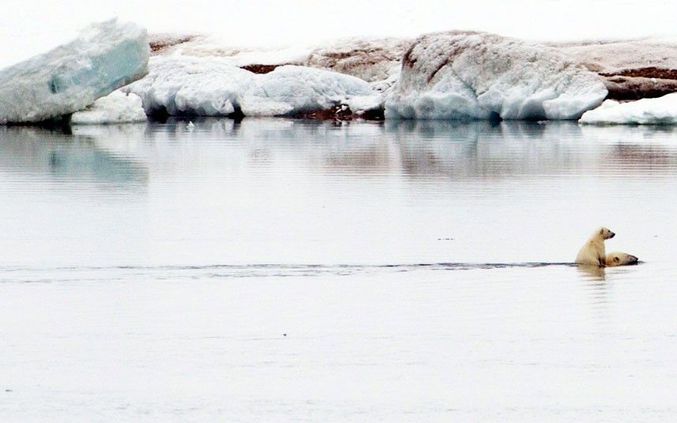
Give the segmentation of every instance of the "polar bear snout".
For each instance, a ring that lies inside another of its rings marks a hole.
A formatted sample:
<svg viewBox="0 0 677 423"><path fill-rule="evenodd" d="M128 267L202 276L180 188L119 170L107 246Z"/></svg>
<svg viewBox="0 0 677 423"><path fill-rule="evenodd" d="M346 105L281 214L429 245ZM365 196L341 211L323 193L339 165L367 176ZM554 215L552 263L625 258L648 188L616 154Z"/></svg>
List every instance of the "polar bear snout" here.
<svg viewBox="0 0 677 423"><path fill-rule="evenodd" d="M628 265L637 264L638 260L638 257L629 254L621 253L615 253L610 256L612 256L613 264L616 265Z"/></svg>
<svg viewBox="0 0 677 423"><path fill-rule="evenodd" d="M614 232L610 232L608 235L608 239L610 239L614 237L615 235L615 233Z"/></svg>

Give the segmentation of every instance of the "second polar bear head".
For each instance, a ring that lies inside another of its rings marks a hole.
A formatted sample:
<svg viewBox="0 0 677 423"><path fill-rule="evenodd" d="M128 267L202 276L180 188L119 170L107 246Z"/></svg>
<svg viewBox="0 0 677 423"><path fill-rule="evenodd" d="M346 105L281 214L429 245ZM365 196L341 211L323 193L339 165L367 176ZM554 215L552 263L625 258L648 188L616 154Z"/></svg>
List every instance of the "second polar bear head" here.
<svg viewBox="0 0 677 423"><path fill-rule="evenodd" d="M606 255L605 259L605 263L607 267L619 266L630 265L638 264L638 259L636 256L621 252L613 252Z"/></svg>

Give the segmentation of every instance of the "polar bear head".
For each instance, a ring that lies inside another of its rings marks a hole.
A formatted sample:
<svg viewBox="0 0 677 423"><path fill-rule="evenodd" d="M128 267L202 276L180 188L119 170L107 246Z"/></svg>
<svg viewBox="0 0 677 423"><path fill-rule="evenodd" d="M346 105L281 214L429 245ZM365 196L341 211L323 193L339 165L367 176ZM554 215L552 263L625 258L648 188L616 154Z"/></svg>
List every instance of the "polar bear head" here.
<svg viewBox="0 0 677 423"><path fill-rule="evenodd" d="M596 236L600 237L604 240L613 238L616 234L607 228L603 227L601 227L596 234Z"/></svg>
<svg viewBox="0 0 677 423"><path fill-rule="evenodd" d="M621 252L613 252L606 255L605 262L607 267L629 265L633 265L638 263L638 259L636 256Z"/></svg>

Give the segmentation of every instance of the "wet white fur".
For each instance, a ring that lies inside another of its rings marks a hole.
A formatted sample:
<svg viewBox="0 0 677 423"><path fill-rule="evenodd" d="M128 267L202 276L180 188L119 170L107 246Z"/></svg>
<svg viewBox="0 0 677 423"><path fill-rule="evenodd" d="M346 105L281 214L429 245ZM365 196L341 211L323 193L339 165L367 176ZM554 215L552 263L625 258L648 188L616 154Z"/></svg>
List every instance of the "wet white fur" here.
<svg viewBox="0 0 677 423"><path fill-rule="evenodd" d="M607 267L621 266L633 264L637 264L637 257L623 252L614 252L607 254L605 259L605 263ZM613 259L618 258L618 261Z"/></svg>
<svg viewBox="0 0 677 423"><path fill-rule="evenodd" d="M579 251L576 260L576 264L588 265L592 265L600 267L604 267L606 263L606 257L604 241L610 238L614 235L613 232L606 228L599 228Z"/></svg>

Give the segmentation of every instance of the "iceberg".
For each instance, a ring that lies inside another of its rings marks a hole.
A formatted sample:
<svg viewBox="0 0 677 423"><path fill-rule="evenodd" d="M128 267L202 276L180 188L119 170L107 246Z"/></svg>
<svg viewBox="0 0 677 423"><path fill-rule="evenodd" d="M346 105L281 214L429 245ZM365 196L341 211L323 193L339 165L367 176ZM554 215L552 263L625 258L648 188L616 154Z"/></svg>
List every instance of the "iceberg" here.
<svg viewBox="0 0 677 423"><path fill-rule="evenodd" d="M399 80L390 91L385 102L385 118L414 119L534 119L578 119L584 112L601 104L607 94L607 89L599 76L585 69L552 48L486 33L454 31L425 35L418 38L404 55Z"/></svg>
<svg viewBox="0 0 677 423"><path fill-rule="evenodd" d="M98 99L125 85L146 75L149 52L146 30L132 23L121 23L114 19L86 27L75 40L43 54L4 69L0 70L0 124L43 121L60 117L84 109Z"/></svg>
<svg viewBox="0 0 677 423"><path fill-rule="evenodd" d="M75 125L90 124L107 124L124 123L143 122L147 120L142 104L141 98L133 93L126 94L119 91L115 91L108 95L100 98L85 110L76 112L71 115L70 123Z"/></svg>
<svg viewBox="0 0 677 423"><path fill-rule="evenodd" d="M370 84L358 78L330 71L292 65L278 66L270 73L256 74L233 65L231 61L219 57L157 56L151 58L148 76L122 89L140 96L147 114L218 116L292 116L311 112L331 110L338 107L354 105L354 107L379 107L382 103L380 95L372 90ZM352 110L359 113L364 110Z"/></svg>
<svg viewBox="0 0 677 423"><path fill-rule="evenodd" d="M595 109L585 112L579 121L581 123L602 125L603 124L677 124L677 93L673 93L657 98L649 98L623 103L612 100L607 100L603 102L601 106Z"/></svg>

